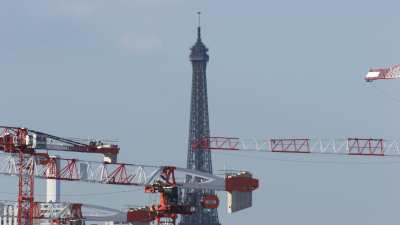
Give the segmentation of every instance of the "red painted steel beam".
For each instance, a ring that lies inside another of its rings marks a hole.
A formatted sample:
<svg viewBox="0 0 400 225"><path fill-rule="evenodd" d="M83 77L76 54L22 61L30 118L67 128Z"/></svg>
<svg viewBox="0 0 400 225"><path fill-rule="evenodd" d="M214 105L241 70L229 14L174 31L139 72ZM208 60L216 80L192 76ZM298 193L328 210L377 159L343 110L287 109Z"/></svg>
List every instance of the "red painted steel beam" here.
<svg viewBox="0 0 400 225"><path fill-rule="evenodd" d="M309 139L271 139L270 142L270 147L272 152L297 153L308 153L312 152L310 150Z"/></svg>
<svg viewBox="0 0 400 225"><path fill-rule="evenodd" d="M77 167L75 158L70 160L68 160L68 162L66 166L60 170L57 174L57 179L64 180L79 180L78 170Z"/></svg>
<svg viewBox="0 0 400 225"><path fill-rule="evenodd" d="M348 138L347 140L348 152L349 155L356 155L377 156L383 156L385 155L384 148L384 140L382 139L366 138Z"/></svg>
<svg viewBox="0 0 400 225"><path fill-rule="evenodd" d="M130 184L132 181L133 177L128 175L124 164L121 164L112 172L107 176L108 178L108 183L111 184Z"/></svg>
<svg viewBox="0 0 400 225"><path fill-rule="evenodd" d="M192 143L192 148L194 149L207 150L224 150L235 151L239 150L240 139L239 138L229 137L207 137L196 141Z"/></svg>
<svg viewBox="0 0 400 225"><path fill-rule="evenodd" d="M16 152L17 146L22 145L26 145L27 149L31 151L27 153L32 153L36 150L64 151L71 152L92 153L110 155L108 154L115 155L119 154L119 149L118 145L112 144L88 144L82 143L64 138L59 137L41 132L32 130L29 130L25 128L20 128L0 126L0 130L2 127L2 131L0 135L0 151L11 152ZM28 144L29 138L33 139L33 135L36 135L36 138L42 137L46 140L52 140L58 144L47 144L39 146L32 146L32 143Z"/></svg>

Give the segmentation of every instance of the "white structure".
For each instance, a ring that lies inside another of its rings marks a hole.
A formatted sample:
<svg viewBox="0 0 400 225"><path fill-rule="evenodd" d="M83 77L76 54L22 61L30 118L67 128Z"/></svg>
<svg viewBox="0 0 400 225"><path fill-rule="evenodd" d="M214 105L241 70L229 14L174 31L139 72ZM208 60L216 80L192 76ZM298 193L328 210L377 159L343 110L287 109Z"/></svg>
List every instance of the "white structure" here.
<svg viewBox="0 0 400 225"><path fill-rule="evenodd" d="M17 225L17 214L18 210L17 205L11 202L10 203L6 202L0 202L0 225Z"/></svg>
<svg viewBox="0 0 400 225"><path fill-rule="evenodd" d="M111 225L129 225L129 223L126 223L126 212L101 206L92 205L84 204L81 209L85 220L93 222L101 222L100 224ZM34 219L34 225L52 225L50 218L71 218L71 203L39 203L40 211L39 209L41 219ZM0 225L17 225L18 207L18 203L15 201L4 201L0 200Z"/></svg>
<svg viewBox="0 0 400 225"><path fill-rule="evenodd" d="M60 180L56 179L46 179L46 202L59 202L61 201L60 196ZM58 172L60 168L60 164L59 160L56 160L56 164L57 170ZM57 158L57 156L50 156L50 158ZM47 171L46 173L48 173Z"/></svg>

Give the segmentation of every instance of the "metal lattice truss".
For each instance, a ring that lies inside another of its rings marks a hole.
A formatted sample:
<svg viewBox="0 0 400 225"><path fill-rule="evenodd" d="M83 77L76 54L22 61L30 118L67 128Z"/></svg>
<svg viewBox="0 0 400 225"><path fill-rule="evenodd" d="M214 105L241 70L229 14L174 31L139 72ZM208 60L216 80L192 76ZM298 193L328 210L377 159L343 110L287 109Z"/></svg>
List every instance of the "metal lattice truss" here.
<svg viewBox="0 0 400 225"><path fill-rule="evenodd" d="M370 69L366 76L365 75L365 80L369 82L376 80L385 79L393 79L400 78L400 65L394 65L394 66L387 68Z"/></svg>
<svg viewBox="0 0 400 225"><path fill-rule="evenodd" d="M162 179L163 166L155 166L117 163L117 164L79 160L75 159L67 159L47 157L43 157L43 155L25 155L30 158L26 162L25 168L33 168L28 171L37 178L48 179L54 179L68 181L76 181L96 183L120 185L143 186L150 185ZM225 178L216 176L198 171L181 168L175 168L175 174L178 186L185 188L204 189L225 190ZM2 153L0 156L0 174L6 175L17 176L19 172L17 164L18 158L18 154L12 154ZM192 177L192 181L185 181L187 176Z"/></svg>
<svg viewBox="0 0 400 225"><path fill-rule="evenodd" d="M97 140L69 139L60 137L42 132L24 128L5 126L0 125L0 151L12 153L18 152L18 146L26 146L26 152L53 151L62 151L71 152L103 154L105 158L104 160L110 163L115 163L117 160L117 155L119 152L119 147L115 142L111 143L108 143L102 140Z"/></svg>
<svg viewBox="0 0 400 225"><path fill-rule="evenodd" d="M197 141L192 144L198 149L209 150L244 151L270 152L297 153L308 153L331 154L354 155L388 156L400 156L400 141L396 140L390 140L375 138L352 138L334 139L312 138L292 138L254 139L245 139L226 137L209 137Z"/></svg>
<svg viewBox="0 0 400 225"><path fill-rule="evenodd" d="M49 203L41 202L37 202L35 209L35 219L64 219L72 218L74 213L74 209L78 208L81 212L83 218L90 221L106 221L125 222L127 218L127 212L106 207L96 205L86 204L80 204L64 202ZM17 202L15 201L5 201L0 201L0 207L4 209L0 211L0 218L8 217L12 217L16 218Z"/></svg>

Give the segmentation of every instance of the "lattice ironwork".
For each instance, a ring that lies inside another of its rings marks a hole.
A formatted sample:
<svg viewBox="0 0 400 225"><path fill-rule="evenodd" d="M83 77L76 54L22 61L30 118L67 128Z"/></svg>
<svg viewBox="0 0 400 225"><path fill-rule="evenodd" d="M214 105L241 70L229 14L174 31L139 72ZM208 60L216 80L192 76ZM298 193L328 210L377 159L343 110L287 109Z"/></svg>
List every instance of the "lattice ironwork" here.
<svg viewBox="0 0 400 225"><path fill-rule="evenodd" d="M192 146L198 146L200 150L246 151L269 152L296 153L309 153L328 154L351 155L376 156L400 156L400 140L391 140L379 138L359 138L355 137L349 138L330 139L318 138L285 138L259 139L253 138L245 139L229 137L206 137L193 142Z"/></svg>
<svg viewBox="0 0 400 225"><path fill-rule="evenodd" d="M187 160L187 168L211 174L213 171L212 166L211 151L199 151L202 146L194 146L193 143L197 140L210 136L208 106L207 89L206 68L209 57L207 53L208 49L203 43L201 39L201 29L199 25L197 29L197 40L195 44L191 49L190 59L193 71L192 78L191 109L190 115L189 138ZM183 201L187 204L195 206L195 213L189 216L182 216L180 223L180 225L195 225L199 224L206 225L219 225L218 214L216 209L210 209L204 210L201 205L202 197L205 195L213 195L215 194L213 190L203 190L185 189L183 192ZM187 177L188 181L193 178Z"/></svg>

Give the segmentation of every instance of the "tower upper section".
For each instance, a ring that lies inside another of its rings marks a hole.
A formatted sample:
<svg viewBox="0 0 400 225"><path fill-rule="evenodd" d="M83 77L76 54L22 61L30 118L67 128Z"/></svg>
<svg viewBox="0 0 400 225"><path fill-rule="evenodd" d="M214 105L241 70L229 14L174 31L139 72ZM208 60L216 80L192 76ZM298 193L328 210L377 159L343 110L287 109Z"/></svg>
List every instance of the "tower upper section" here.
<svg viewBox="0 0 400 225"><path fill-rule="evenodd" d="M208 49L203 43L201 39L201 29L200 25L197 29L197 40L193 47L191 48L190 59L192 62L197 61L199 61L208 62L209 58L209 57L208 53L207 55Z"/></svg>

